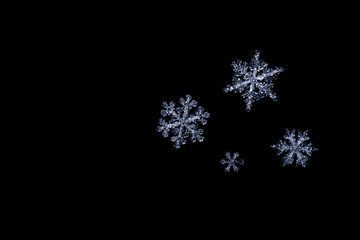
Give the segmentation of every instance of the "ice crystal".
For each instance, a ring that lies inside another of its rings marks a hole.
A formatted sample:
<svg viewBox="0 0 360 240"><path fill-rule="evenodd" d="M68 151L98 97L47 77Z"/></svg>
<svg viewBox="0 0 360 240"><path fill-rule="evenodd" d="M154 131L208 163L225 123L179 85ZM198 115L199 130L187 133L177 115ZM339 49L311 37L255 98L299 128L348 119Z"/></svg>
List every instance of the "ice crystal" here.
<svg viewBox="0 0 360 240"><path fill-rule="evenodd" d="M232 158L230 152L226 152L225 155L228 160L221 159L220 163L223 165L226 164L228 164L226 168L225 167L225 172L229 172L231 168L231 166L236 173L239 169L236 165L236 164L241 165L245 164L243 159L237 160L236 159L239 155L239 153L237 152L234 153Z"/></svg>
<svg viewBox="0 0 360 240"><path fill-rule="evenodd" d="M167 102L163 102L163 109L160 114L164 117L168 116L171 118L167 122L162 118L159 119L159 126L157 127L157 131L162 133L163 137L168 137L170 130L173 135L170 140L173 142L176 149L181 148L181 144L186 144L186 139L191 135L190 139L193 143L197 141L202 142L204 139L203 135L203 130L198 128L198 123L199 121L202 125L206 125L207 121L206 119L211 115L207 112L204 112L204 107L199 106L195 112L195 114L189 113L189 111L197 106L197 101L191 99L193 98L189 95L186 95L186 98L180 98L179 103L183 106L175 108L175 103L171 101L169 104Z"/></svg>
<svg viewBox="0 0 360 240"><path fill-rule="evenodd" d="M239 60L232 62L232 66L234 73L232 80L232 85L227 85L223 92L237 92L242 93L242 96L246 104L246 110L251 111L252 106L253 102L254 102L265 97L269 97L275 101L277 98L276 94L272 91L273 85L273 80L276 80L278 74L282 72L283 68L279 67L275 67L275 69L268 68L268 64L265 62L259 59L260 52L256 50L254 56L249 63Z"/></svg>
<svg viewBox="0 0 360 240"><path fill-rule="evenodd" d="M284 137L287 141L281 141L275 145L271 145L271 147L278 150L278 155L282 154L283 152L287 152L283 157L283 166L288 164L292 164L296 156L296 166L303 165L301 166L306 167L306 163L314 151L319 150L312 147L312 143L308 141L310 139L308 135L308 131L302 132L298 130L298 135L296 138L295 130L289 131L287 128Z"/></svg>

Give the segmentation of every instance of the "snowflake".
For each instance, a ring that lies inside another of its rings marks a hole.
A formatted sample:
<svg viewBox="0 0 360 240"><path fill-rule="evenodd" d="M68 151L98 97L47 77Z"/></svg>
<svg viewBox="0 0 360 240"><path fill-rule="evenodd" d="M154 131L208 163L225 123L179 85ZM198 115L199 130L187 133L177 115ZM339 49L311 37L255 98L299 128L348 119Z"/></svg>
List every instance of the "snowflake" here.
<svg viewBox="0 0 360 240"><path fill-rule="evenodd" d="M281 140L277 145L271 145L271 147L278 150L278 156L284 152L288 152L283 156L283 162L284 160L283 166L288 164L292 164L296 155L296 166L303 165L301 166L306 167L306 163L309 159L308 155L311 156L313 151L319 150L312 147L312 142L306 143L310 139L308 136L308 131L303 132L299 131L296 139L295 134L295 130L290 131L286 128L286 133L283 137L288 140L289 144ZM307 155L303 154L306 153Z"/></svg>
<svg viewBox="0 0 360 240"><path fill-rule="evenodd" d="M272 91L273 85L273 80L276 80L278 74L282 72L284 69L279 67L275 67L275 69L267 68L268 64L265 62L259 59L260 52L255 50L254 58L252 58L250 64L243 62L239 60L232 62L232 66L234 73L232 85L227 85L223 92L237 92L241 93L244 100L247 105L246 110L250 112L253 102L268 96L275 101L277 98L276 94Z"/></svg>
<svg viewBox="0 0 360 240"><path fill-rule="evenodd" d="M233 157L231 157L230 152L226 152L225 155L228 160L221 159L220 163L223 164L221 165L227 164L229 165L225 168L225 172L229 172L231 167L233 167L233 169L236 173L239 169L235 164L242 165L244 164L244 160L242 159L238 160L234 160L239 156L239 153L237 152L234 153Z"/></svg>
<svg viewBox="0 0 360 240"><path fill-rule="evenodd" d="M170 129L173 135L170 140L175 143L174 145L177 149L181 147L181 144L186 144L186 139L191 133L191 142L195 143L197 139L201 143L204 139L203 135L202 137L203 130L198 128L197 122L199 122L203 125L206 125L207 121L206 119L209 118L210 114L204 111L203 107L199 106L194 114L189 114L189 111L197 106L197 101L193 100L191 101L192 97L190 95L186 95L186 99L182 98L181 97L179 101L182 106L175 109L175 103L171 101L169 104L163 101L163 109L161 112L162 117L170 116L170 120L167 122L162 118L159 119L159 126L157 127L157 131L162 133L163 137L168 137Z"/></svg>

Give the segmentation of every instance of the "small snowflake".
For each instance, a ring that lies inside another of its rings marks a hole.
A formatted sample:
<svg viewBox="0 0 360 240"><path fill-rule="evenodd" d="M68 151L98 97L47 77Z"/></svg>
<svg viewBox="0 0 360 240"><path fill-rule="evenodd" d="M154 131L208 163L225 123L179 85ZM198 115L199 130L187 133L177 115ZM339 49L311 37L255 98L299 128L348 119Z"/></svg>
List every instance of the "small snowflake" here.
<svg viewBox="0 0 360 240"><path fill-rule="evenodd" d="M306 167L306 163L314 151L319 150L312 147L312 142L306 142L310 139L308 136L308 131L302 132L298 130L298 135L296 139L295 130L289 131L287 128L284 137L287 141L288 139L288 143L284 141L280 140L280 142L275 145L271 145L271 147L278 150L278 156L284 152L288 152L283 156L283 166L288 164L292 164L296 156L296 166L303 165L301 166Z"/></svg>
<svg viewBox="0 0 360 240"><path fill-rule="evenodd" d="M273 85L273 80L276 80L278 74L282 72L284 69L279 67L275 67L275 69L268 68L268 64L265 62L259 59L260 52L256 50L254 56L249 64L240 60L232 62L232 66L234 73L232 85L227 85L223 92L237 92L241 93L244 100L247 105L246 110L251 111L252 104L256 101L265 97L269 97L275 101L277 98L276 94L272 91Z"/></svg>
<svg viewBox="0 0 360 240"><path fill-rule="evenodd" d="M170 129L173 135L170 140L175 143L174 145L177 149L181 147L181 144L186 144L186 139L191 135L190 139L193 143L197 141L201 142L205 139L202 135L203 131L202 129L198 129L198 123L199 121L202 125L206 125L207 121L206 119L209 118L210 114L204 111L203 107L199 106L195 112L195 114L189 114L189 111L197 106L197 101L193 100L191 101L192 97L190 95L186 95L186 99L180 97L179 103L183 106L175 108L175 103L171 101L168 105L166 102L163 102L163 109L161 112L162 117L170 116L170 120L167 122L162 118L159 119L159 126L157 127L157 131L162 133L163 137L168 137Z"/></svg>
<svg viewBox="0 0 360 240"><path fill-rule="evenodd" d="M237 152L235 152L232 158L230 152L226 152L225 155L228 160L221 159L220 163L223 164L221 165L227 164L229 165L225 168L225 172L229 172L231 167L233 167L233 169L236 173L239 169L236 165L236 164L241 165L245 164L243 159L238 160L234 160L239 156L239 153Z"/></svg>

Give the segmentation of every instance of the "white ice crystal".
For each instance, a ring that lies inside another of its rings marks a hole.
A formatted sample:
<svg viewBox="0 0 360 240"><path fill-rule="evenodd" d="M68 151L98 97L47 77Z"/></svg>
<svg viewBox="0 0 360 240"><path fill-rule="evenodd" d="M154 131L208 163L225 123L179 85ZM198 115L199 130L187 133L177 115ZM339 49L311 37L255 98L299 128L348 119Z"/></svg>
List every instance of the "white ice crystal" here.
<svg viewBox="0 0 360 240"><path fill-rule="evenodd" d="M306 167L306 163L314 151L319 150L312 147L312 143L307 141L311 138L308 137L308 131L302 132L298 130L298 135L296 139L295 130L289 131L287 128L284 137L288 142L280 140L279 144L271 145L271 147L278 150L278 155L282 154L283 152L287 152L283 157L283 166L288 164L292 164L296 156L296 166L303 165L301 166Z"/></svg>
<svg viewBox="0 0 360 240"><path fill-rule="evenodd" d="M226 152L225 155L228 160L221 159L220 163L223 165L226 164L228 164L226 168L225 167L225 172L229 172L231 168L231 166L236 173L239 169L236 165L236 164L241 165L245 164L243 159L237 160L236 159L239 155L239 153L237 152L234 153L232 158L230 152Z"/></svg>
<svg viewBox="0 0 360 240"><path fill-rule="evenodd" d="M193 143L197 141L202 142L204 139L203 135L203 130L198 128L197 122L199 122L203 125L206 125L207 121L206 119L209 118L210 114L204 111L203 107L199 106L195 112L195 114L189 114L189 111L197 106L197 101L193 100L191 101L192 97L190 95L186 95L186 99L180 97L179 103L183 106L175 108L175 103L171 101L169 104L163 101L163 109L160 114L164 117L169 116L170 118L168 122L167 122L162 118L159 119L159 126L157 127L157 131L162 133L163 137L168 137L170 130L174 136L171 137L171 141L175 143L174 145L177 149L181 147L181 144L186 144L186 139L191 135L190 139Z"/></svg>
<svg viewBox="0 0 360 240"><path fill-rule="evenodd" d="M268 68L268 64L265 62L259 59L260 52L256 50L254 56L249 64L240 60L232 62L232 66L234 73L232 80L232 85L227 85L223 92L237 92L241 93L244 100L247 105L246 110L251 111L252 104L256 101L265 97L269 97L275 101L277 98L276 94L272 91L273 85L273 81L278 77L276 76L284 70L280 67L275 67L275 69Z"/></svg>

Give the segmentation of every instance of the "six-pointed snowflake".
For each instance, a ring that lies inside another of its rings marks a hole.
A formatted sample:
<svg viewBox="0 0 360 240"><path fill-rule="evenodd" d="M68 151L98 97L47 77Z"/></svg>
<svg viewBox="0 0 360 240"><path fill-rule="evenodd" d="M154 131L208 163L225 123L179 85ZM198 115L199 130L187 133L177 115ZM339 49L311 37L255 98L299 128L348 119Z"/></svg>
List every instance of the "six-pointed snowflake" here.
<svg viewBox="0 0 360 240"><path fill-rule="evenodd" d="M225 172L229 172L231 168L231 166L236 173L239 169L236 165L236 164L241 165L245 164L243 159L237 160L236 159L239 155L240 154L238 152L235 152L232 158L230 152L226 152L225 155L228 160L221 159L220 163L223 165L226 164L228 164L226 168L225 167Z"/></svg>
<svg viewBox="0 0 360 240"><path fill-rule="evenodd" d="M227 85L223 92L237 92L241 93L244 100L247 105L246 110L251 111L252 104L256 101L265 97L269 97L275 101L277 98L276 94L272 91L273 86L273 82L277 77L277 75L283 71L283 68L277 67L274 69L269 68L267 63L259 59L260 52L256 50L254 56L249 64L240 60L232 62L232 66L234 73L232 85Z"/></svg>
<svg viewBox="0 0 360 240"><path fill-rule="evenodd" d="M204 111L203 107L199 106L195 112L195 114L189 114L189 111L197 106L197 101L191 99L193 98L189 95L186 95L186 99L180 97L179 103L183 106L175 108L175 103L171 101L168 105L166 102L163 102L163 109L161 112L162 117L170 116L170 120L167 122L162 118L159 119L159 126L157 127L157 131L162 133L163 137L168 137L170 129L173 135L170 140L175 143L174 146L178 149L181 145L186 143L186 139L191 135L190 139L193 143L197 141L202 142L205 138L202 136L203 130L198 128L197 122L199 122L203 125L206 125L207 121L206 119L209 118L210 114Z"/></svg>
<svg viewBox="0 0 360 240"><path fill-rule="evenodd" d="M310 139L308 135L308 131L302 132L298 130L298 135L296 139L295 130L289 131L287 128L284 137L288 142L280 140L279 144L271 145L271 147L278 150L278 155L282 154L283 152L287 152L283 157L283 166L288 164L292 164L296 156L296 166L303 165L301 166L306 167L306 163L314 151L319 150L312 147L312 143L307 141Z"/></svg>

